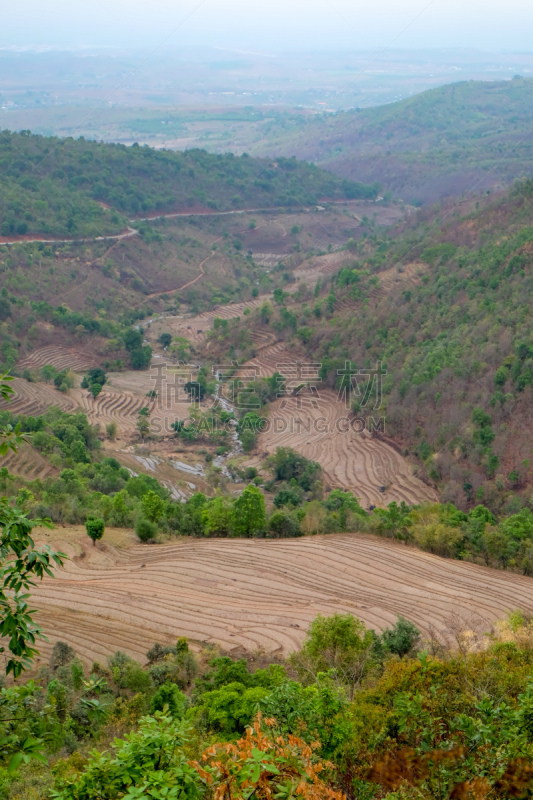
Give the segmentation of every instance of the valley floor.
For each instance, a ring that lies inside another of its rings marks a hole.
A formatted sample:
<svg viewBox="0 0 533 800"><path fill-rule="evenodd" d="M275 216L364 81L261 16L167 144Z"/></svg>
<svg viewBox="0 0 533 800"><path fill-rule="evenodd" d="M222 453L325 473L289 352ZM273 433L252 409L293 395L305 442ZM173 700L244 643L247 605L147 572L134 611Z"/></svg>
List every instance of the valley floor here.
<svg viewBox="0 0 533 800"><path fill-rule="evenodd" d="M65 396L49 385L28 382L18 377L13 383L15 395L7 407L15 414L38 415L54 404L71 413L82 409L92 425L99 425L102 433L111 422L117 424L117 439L106 443L106 450L131 470L150 473L168 487L175 499L185 497L205 487L192 452L172 453L172 423L177 419L187 419L189 412L188 401L165 403L161 390L156 403L147 399L147 394L156 387L158 366L162 367L168 358L157 342L162 331L186 339L195 347L209 352L208 332L213 328L216 318L229 321L252 311L272 298L269 293L247 301L222 305L198 314L162 315L142 322L143 331L155 353L151 370L110 373L102 391L95 399L88 391L74 388ZM394 501L412 504L437 500L437 490L419 480L411 463L387 442L365 430L352 429L350 412L334 391L320 388L320 399L296 408L293 399L288 403L275 401L270 408L271 430L259 436L257 452L247 462L255 467L278 446L287 445L321 464L328 486L352 491L367 509L371 506L384 507ZM255 357L243 365L243 371L251 369L259 376L268 377L281 370L295 368L302 355L278 339L272 330L251 329ZM48 363L59 369L71 368L81 376L86 369L99 361L82 348L48 345L36 349L18 364L18 369L37 371ZM313 288L318 278L326 278L352 259L350 253L345 250L306 258L295 272L298 282ZM377 294L397 291L418 284L425 266L414 262L399 271L390 269L380 274L380 283L373 291ZM163 435L151 437L148 450L139 460L131 454L138 445L137 414L143 406L149 406L154 426ZM255 244L265 250L279 240L278 221L268 220L249 234L264 237ZM12 456L8 465L11 471L29 478L35 477L35 467ZM192 478L176 465L184 460L197 477ZM339 299L339 306L353 305L354 301ZM385 213L391 210L384 207L380 211Z"/></svg>

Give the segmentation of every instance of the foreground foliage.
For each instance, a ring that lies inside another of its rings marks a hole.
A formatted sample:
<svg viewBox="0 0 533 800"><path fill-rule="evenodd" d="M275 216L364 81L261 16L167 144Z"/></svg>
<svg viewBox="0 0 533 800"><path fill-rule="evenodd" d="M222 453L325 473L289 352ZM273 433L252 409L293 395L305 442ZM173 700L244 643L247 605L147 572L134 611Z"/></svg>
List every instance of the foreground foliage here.
<svg viewBox="0 0 533 800"><path fill-rule="evenodd" d="M188 764L182 750L187 738L185 725L158 711L154 716L141 719L138 731L127 735L124 739L113 741L114 757L94 751L82 776L71 782L67 780L65 788L50 795L58 800L91 800L96 797L106 800L121 798L132 800L143 797L158 798L169 797L193 800L202 796L201 784L197 771Z"/></svg>
<svg viewBox="0 0 533 800"><path fill-rule="evenodd" d="M47 546L36 548L31 534L32 530L40 521L30 520L20 508L11 506L5 496L0 498L0 638L2 642L0 653L7 652L5 672L17 677L32 664L33 658L38 652L34 645L41 632L34 618L34 613L28 605L30 587L34 585L35 580L40 580L46 575L52 576L52 565L61 566L65 555L53 551ZM23 434L20 422L13 425L8 422L0 425L0 456L4 456L9 450L17 452L17 447L28 438ZM9 385L10 376L0 374L0 397L8 402L14 392ZM33 749L33 740L27 739L27 750Z"/></svg>
<svg viewBox="0 0 533 800"><path fill-rule="evenodd" d="M144 669L124 653L116 652L105 667L95 664L90 677L67 644L55 645L50 668L42 667L38 681L0 691L1 716L0 788L7 799L118 800L177 798L216 800L267 800L302 797L308 800L378 798L391 800L528 797L533 789L533 623L516 611L484 643L475 631L449 623L450 644L433 639L405 638L406 620L378 636L348 614L316 619L308 633L302 649L291 656L291 664L273 664L253 671L247 662L201 652L199 661L182 639L174 647L155 645L147 654L149 665ZM314 659L315 673L306 672L301 683L289 669ZM33 774L40 775L38 791L30 787ZM43 762L44 752L53 760L52 773ZM406 643L400 656L395 648L399 640Z"/></svg>
<svg viewBox="0 0 533 800"><path fill-rule="evenodd" d="M25 669L30 667L34 656L39 652L35 647L40 630L34 619L35 612L31 610L28 604L31 586L46 575L53 576L51 566L61 566L65 557L62 553L53 552L48 546L36 547L30 531L41 521L30 521L19 509L10 507L5 498L0 498L0 636L8 642L0 647L0 652L8 651L9 655L6 665L6 674L12 673L16 678Z"/></svg>

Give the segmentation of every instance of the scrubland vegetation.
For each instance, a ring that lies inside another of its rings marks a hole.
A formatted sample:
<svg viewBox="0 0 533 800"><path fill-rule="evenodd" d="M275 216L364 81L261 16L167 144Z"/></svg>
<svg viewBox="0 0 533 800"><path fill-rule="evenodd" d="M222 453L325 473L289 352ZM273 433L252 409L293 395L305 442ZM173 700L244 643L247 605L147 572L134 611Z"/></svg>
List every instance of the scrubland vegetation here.
<svg viewBox="0 0 533 800"><path fill-rule="evenodd" d="M270 659L264 654L237 661L210 649L192 649L185 638L170 646L153 645L143 666L119 651L104 664L83 665L69 643L56 642L49 665L42 667L35 681L1 689L3 746L0 785L4 798L108 799L144 797L235 798L303 797L312 800L370 797L398 798L525 797L531 782L532 735L530 674L533 656L531 622L516 611L482 645L470 630L457 630L453 648L422 640L415 626L400 618L395 626L379 636L350 615L319 616L313 622L301 649L284 661Z"/></svg>
<svg viewBox="0 0 533 800"><path fill-rule="evenodd" d="M516 76L510 81L465 81L444 85L396 102L372 108L361 108L329 114L294 117L278 122L266 122L266 134L249 148L256 155L289 154L315 162L336 174L370 182L379 181L384 190L410 203L427 204L449 196L458 197L465 193L476 194L530 174L532 165L531 116L532 79Z"/></svg>

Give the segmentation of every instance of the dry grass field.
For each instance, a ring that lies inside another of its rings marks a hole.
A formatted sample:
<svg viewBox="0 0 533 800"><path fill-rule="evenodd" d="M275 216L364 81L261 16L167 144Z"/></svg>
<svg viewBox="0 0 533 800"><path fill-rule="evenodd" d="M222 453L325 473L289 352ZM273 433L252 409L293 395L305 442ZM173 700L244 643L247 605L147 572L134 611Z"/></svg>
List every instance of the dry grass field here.
<svg viewBox="0 0 533 800"><path fill-rule="evenodd" d="M49 641L40 646L44 662L57 639L71 643L86 662L102 661L118 648L143 661L145 652L156 641L168 643L183 635L195 641L221 645L224 649L286 653L298 647L311 620L319 613L351 612L377 631L393 624L399 614L413 621L427 637L447 639L460 627L474 630L479 634L489 632L494 622L516 608L533 613L533 582L529 578L434 556L396 543L365 535L343 534L278 541L260 540L182 540L168 545L136 545L133 532L110 529L94 548L81 527L42 532L41 538L66 551L70 558L64 569L35 588L32 600Z"/></svg>

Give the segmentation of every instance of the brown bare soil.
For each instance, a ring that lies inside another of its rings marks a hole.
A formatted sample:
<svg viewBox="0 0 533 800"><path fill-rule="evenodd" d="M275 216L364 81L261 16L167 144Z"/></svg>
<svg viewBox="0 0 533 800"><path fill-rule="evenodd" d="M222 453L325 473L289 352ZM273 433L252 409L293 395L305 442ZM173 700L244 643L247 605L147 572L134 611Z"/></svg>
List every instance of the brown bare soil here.
<svg viewBox="0 0 533 800"><path fill-rule="evenodd" d="M353 491L365 508L371 505L383 507L394 501L412 504L437 500L437 492L414 476L411 465L390 445L373 436L366 430L358 432L361 426L334 391L321 389L318 383L318 398L306 393L300 398L290 397L277 400L270 407L270 429L261 433L258 439L258 449L267 454L273 453L277 447L289 446L306 457L321 464L326 479L332 488L341 488Z"/></svg>
<svg viewBox="0 0 533 800"><path fill-rule="evenodd" d="M74 399L43 383L32 383L20 378L14 378L10 385L15 390L15 394L9 403L1 400L0 408L4 408L17 415L34 416L44 413L51 406L58 406L64 411L72 413L77 410L77 404Z"/></svg>
<svg viewBox="0 0 533 800"><path fill-rule="evenodd" d="M47 460L43 458L39 452L30 446L24 444L18 448L18 453L9 452L6 456L2 458L1 464L2 468L7 468L12 475L21 476L29 481L37 479L43 480L49 477L55 477L59 474L59 470L54 468Z"/></svg>
<svg viewBox="0 0 533 800"><path fill-rule="evenodd" d="M286 653L299 646L310 622L319 613L351 612L377 631L395 623L398 614L410 619L424 632L444 639L455 624L488 633L495 621L514 608L533 613L533 582L529 578L452 560L447 560L392 542L365 535L345 534L279 541L257 540L184 540L168 545L134 545L132 532L109 530L95 548L80 527L54 530L42 538L67 552L71 560L51 578L38 585L32 595L39 621L50 640L40 646L43 662L56 640L71 643L86 662L102 661L118 648L143 661L144 652L156 641L167 643L182 635L196 641L218 644L227 649L265 650Z"/></svg>
<svg viewBox="0 0 533 800"><path fill-rule="evenodd" d="M93 355L84 353L81 345L79 349L50 345L35 350L28 356L18 363L17 367L20 371L26 369L33 370L37 370L46 365L50 365L61 371L67 369L71 369L75 371L83 371L95 366L96 361Z"/></svg>

